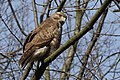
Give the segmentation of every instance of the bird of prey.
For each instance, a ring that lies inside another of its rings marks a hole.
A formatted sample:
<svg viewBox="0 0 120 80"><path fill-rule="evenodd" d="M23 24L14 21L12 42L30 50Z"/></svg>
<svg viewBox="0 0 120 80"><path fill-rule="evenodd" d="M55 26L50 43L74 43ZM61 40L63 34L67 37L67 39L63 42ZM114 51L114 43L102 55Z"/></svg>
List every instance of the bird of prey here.
<svg viewBox="0 0 120 80"><path fill-rule="evenodd" d="M19 61L19 65L23 68L24 67L30 62L36 61L40 60L41 62L47 57L54 51L59 48L61 39L62 27L62 26L66 20L67 16L62 12L57 12L55 13L44 21L37 27L32 31L31 32L27 37L24 43L23 49L23 53Z"/></svg>

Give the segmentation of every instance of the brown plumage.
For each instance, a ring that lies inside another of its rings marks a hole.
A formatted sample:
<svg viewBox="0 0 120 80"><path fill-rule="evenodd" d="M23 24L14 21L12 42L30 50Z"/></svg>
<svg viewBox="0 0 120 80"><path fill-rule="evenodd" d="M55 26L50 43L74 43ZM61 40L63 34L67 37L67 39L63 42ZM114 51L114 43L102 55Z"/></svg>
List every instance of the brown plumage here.
<svg viewBox="0 0 120 80"><path fill-rule="evenodd" d="M56 12L56 13L52 15L52 16L48 18L43 22L39 25L41 26L35 28L28 36L25 41L23 48L23 53L19 61L19 65L21 65L21 67L25 67L29 62L31 62L39 60L41 61L45 59L44 58L48 57L50 53L51 53L57 49L59 47L61 38L62 26L64 23L66 19L67 18L65 14L61 12Z"/></svg>

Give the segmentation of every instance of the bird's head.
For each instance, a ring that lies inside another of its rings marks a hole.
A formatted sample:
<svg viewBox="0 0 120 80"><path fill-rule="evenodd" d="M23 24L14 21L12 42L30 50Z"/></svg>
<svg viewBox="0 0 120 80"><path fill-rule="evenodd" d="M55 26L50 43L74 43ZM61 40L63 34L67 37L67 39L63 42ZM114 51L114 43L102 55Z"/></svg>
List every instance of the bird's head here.
<svg viewBox="0 0 120 80"><path fill-rule="evenodd" d="M62 12L58 12L54 13L51 17L52 19L61 23L61 25L63 25L67 18L67 16Z"/></svg>

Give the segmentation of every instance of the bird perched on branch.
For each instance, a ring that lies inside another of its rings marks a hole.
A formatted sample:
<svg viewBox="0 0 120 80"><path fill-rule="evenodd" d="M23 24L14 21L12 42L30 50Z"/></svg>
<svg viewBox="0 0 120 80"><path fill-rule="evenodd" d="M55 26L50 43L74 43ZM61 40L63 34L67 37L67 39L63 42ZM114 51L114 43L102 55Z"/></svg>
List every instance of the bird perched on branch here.
<svg viewBox="0 0 120 80"><path fill-rule="evenodd" d="M37 27L29 34L25 41L23 48L23 53L19 61L19 64L22 68L26 66L29 62L38 61L38 60L42 61L47 57L54 51L59 48L61 39L62 27L62 26L66 20L67 16L63 13L61 12L57 12L55 13L51 16L48 18Z"/></svg>

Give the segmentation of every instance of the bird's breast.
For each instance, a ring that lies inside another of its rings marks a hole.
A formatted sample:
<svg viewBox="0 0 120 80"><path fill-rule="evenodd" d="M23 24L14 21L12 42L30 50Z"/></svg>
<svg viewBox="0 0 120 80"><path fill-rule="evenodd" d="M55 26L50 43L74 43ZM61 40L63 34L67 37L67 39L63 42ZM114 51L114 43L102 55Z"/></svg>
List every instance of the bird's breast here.
<svg viewBox="0 0 120 80"><path fill-rule="evenodd" d="M34 60L39 60L37 59L41 60L45 58L49 55L49 47L45 46L43 48L37 49L35 51L33 57Z"/></svg>

